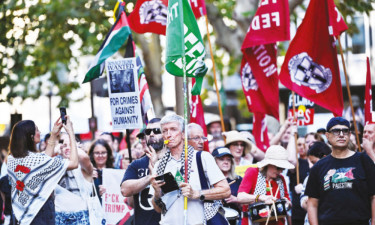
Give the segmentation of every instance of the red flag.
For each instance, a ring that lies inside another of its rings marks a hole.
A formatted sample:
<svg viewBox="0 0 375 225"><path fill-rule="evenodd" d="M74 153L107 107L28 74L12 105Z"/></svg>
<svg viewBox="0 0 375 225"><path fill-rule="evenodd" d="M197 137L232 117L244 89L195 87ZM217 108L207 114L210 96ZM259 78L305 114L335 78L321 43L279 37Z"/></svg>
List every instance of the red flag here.
<svg viewBox="0 0 375 225"><path fill-rule="evenodd" d="M371 77L370 64L368 56L367 58L367 73L366 77L365 96L365 124L372 123L372 92Z"/></svg>
<svg viewBox="0 0 375 225"><path fill-rule="evenodd" d="M288 0L281 0L275 1L265 0L261 0L259 6L255 15L253 18L247 34L241 49L243 49L258 45L274 43L278 41L284 41L290 39L290 24L289 7Z"/></svg>
<svg viewBox="0 0 375 225"><path fill-rule="evenodd" d="M269 44L267 45L261 45L248 48L243 50L245 61L243 59L241 70L241 74L243 89L248 105L250 111L255 112L259 112L270 115L279 120L279 94L278 79L276 59L277 53L275 44Z"/></svg>
<svg viewBox="0 0 375 225"><path fill-rule="evenodd" d="M200 96L201 95L192 95L191 103L190 108L190 123L194 123L198 124L202 127L205 137L207 137L207 130L205 121L204 116L204 114L202 102ZM204 144L204 149L205 151L209 151L208 141L205 141ZM192 85L196 84L195 83L195 78L192 78Z"/></svg>
<svg viewBox="0 0 375 225"><path fill-rule="evenodd" d="M144 33L148 32L165 35L166 31L166 27L168 10L168 0L137 0L135 7L128 17L129 25L132 30L137 33Z"/></svg>
<svg viewBox="0 0 375 225"><path fill-rule="evenodd" d="M334 37L329 34L329 15L337 15L337 13L328 7L328 3L326 3L334 0L311 0L302 23L299 27L295 36L290 45L280 72L280 79L283 85L302 96L331 111L336 115L341 116L343 111L343 103L342 88L340 80L340 73L338 65L337 56ZM335 31L341 31L337 28L331 28ZM335 24L330 25L335 26Z"/></svg>
<svg viewBox="0 0 375 225"><path fill-rule="evenodd" d="M265 114L256 112L256 113L253 114L253 135L255 139L256 145L259 149L265 152L270 145L269 144L268 132L266 123L266 119Z"/></svg>
<svg viewBox="0 0 375 225"><path fill-rule="evenodd" d="M333 0L328 0L327 2L328 6L329 16L329 34L334 36L336 37L340 35L343 32L348 29L348 28L342 17L340 13L335 5Z"/></svg>
<svg viewBox="0 0 375 225"><path fill-rule="evenodd" d="M189 0L191 7L196 19L197 19L207 14L206 10L205 1L203 0Z"/></svg>

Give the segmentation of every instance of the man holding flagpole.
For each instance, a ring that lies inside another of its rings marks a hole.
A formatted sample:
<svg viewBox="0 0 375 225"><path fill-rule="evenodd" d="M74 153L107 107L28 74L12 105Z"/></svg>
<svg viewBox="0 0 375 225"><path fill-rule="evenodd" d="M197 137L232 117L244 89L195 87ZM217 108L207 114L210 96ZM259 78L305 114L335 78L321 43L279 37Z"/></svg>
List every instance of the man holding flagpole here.
<svg viewBox="0 0 375 225"><path fill-rule="evenodd" d="M162 213L160 224L177 224L181 225L184 224L183 209L184 211L184 197L188 197L187 224L191 225L200 224L205 224L205 221L211 216L215 216L218 212L220 206L214 203L210 204L209 208L206 208L206 200L218 200L228 198L231 194L228 182L217 165L214 158L207 152L201 150L201 161L206 179L213 187L206 190L202 190L200 182L200 175L198 167L197 152L190 145L188 148L188 157L187 168L185 166L184 157L185 159L184 146L184 119L176 114L171 114L162 118L161 123L162 133L167 146L167 151L163 157L155 164L153 171L153 175L151 179L151 183L154 190L154 197L152 202L156 211ZM156 177L170 172L174 175L176 179L184 173L186 168L188 175L188 182L180 182L179 186L179 190L165 194L161 189L165 182L156 180Z"/></svg>

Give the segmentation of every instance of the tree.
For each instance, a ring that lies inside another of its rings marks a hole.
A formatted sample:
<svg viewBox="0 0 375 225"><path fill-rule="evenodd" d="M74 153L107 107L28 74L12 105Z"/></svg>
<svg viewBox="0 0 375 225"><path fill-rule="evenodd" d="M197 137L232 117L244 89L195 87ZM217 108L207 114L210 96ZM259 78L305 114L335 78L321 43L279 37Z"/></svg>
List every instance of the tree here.
<svg viewBox="0 0 375 225"><path fill-rule="evenodd" d="M79 57L87 55L95 55L110 27L113 13L112 9L115 4L115 0L106 1L100 0L60 0L56 1L46 0L24 1L0 0L0 101L6 101L11 102L17 96L24 98L37 98L43 94L43 90L54 90L54 94L62 97L60 104L67 105L70 99L69 94L80 86L81 81L76 80L77 75L75 69L79 63ZM206 0L209 21L213 28L212 34L216 37L215 49L228 53L230 57L226 74L223 72L225 66L217 66L221 69L220 73L226 75L238 70L241 55L240 48L245 35L251 21L251 17L256 11L258 0ZM163 111L161 99L161 79L162 69L160 40L157 35L135 35L136 44L142 49L146 73L155 107L158 115L162 115ZM375 0L343 0L335 2L345 19L351 17L357 12L368 12L372 10L372 4ZM298 7L303 7L304 0L290 0L291 17L295 18L294 10ZM222 57L215 54L215 63L219 65L223 63ZM355 31L352 26L351 32ZM50 82L45 82L42 78Z"/></svg>

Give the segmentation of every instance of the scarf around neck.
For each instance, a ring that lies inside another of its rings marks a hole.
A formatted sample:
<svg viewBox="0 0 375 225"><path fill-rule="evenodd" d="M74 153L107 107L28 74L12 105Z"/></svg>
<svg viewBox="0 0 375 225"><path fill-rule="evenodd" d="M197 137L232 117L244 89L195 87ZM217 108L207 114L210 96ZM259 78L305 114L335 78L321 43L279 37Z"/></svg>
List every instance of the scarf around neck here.
<svg viewBox="0 0 375 225"><path fill-rule="evenodd" d="M160 175L164 174L164 171L167 164L171 159L171 153L169 149L168 148L166 152L164 155L160 160L160 162L157 168L157 174ZM188 167L187 171L188 175L188 181L189 181L191 169L194 153L194 149L192 146L188 146ZM184 164L185 156L185 152L183 149L179 162L182 162L182 166L180 170L181 173L184 177L185 167L185 162Z"/></svg>

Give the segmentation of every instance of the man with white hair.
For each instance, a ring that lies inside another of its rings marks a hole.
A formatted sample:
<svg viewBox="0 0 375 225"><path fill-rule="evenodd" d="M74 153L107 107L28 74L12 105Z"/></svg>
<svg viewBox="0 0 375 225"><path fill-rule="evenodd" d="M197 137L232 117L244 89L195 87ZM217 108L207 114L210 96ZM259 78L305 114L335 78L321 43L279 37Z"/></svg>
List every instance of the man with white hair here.
<svg viewBox="0 0 375 225"><path fill-rule="evenodd" d="M199 124L194 123L190 123L187 127L188 133L188 145L192 146L195 150L201 151L204 150L204 144L206 140L207 142L207 137L205 137L203 129Z"/></svg>
<svg viewBox="0 0 375 225"><path fill-rule="evenodd" d="M184 206L184 197L188 197L187 214L187 224L202 224L213 215L218 215L219 205L212 203L205 202L205 200L216 200L228 198L231 194L230 188L226 179L216 163L212 155L204 151L196 151L190 146L188 147L187 164L187 168L185 167L184 134L184 119L176 114L172 114L164 116L160 123L163 137L167 146L167 151L163 157L155 164L151 181L154 191L154 197L152 202L156 211L162 213L160 224L184 224L184 218L183 214ZM185 174L185 169L187 170L188 178L188 182L179 182L179 189L168 193L163 193L161 187L165 184L164 180L156 180L155 177L164 175L170 172L175 176L179 176L179 174ZM214 187L210 189L202 190L200 180L200 178L206 179ZM203 167L198 167L199 164Z"/></svg>

